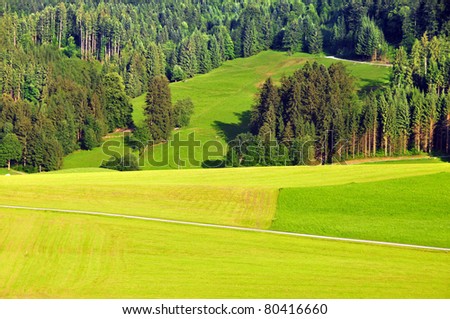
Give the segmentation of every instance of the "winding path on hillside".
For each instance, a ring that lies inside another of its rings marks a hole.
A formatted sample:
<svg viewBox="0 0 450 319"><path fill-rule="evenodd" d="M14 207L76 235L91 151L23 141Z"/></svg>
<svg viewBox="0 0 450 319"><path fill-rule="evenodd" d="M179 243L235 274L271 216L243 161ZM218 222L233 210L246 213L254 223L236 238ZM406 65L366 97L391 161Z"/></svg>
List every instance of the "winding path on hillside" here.
<svg viewBox="0 0 450 319"><path fill-rule="evenodd" d="M194 222L175 220L147 217L100 212L62 209L31 207L21 206L0 205L0 208L39 211L46 211L50 212L89 215L96 216L120 218L140 220L157 222L184 225L233 230L260 233L279 235L317 239L345 242L366 244L417 249L440 251L450 252L450 248L446 248L427 246L408 244L388 242L336 237L326 236L306 234L269 230L231 226Z"/></svg>
<svg viewBox="0 0 450 319"><path fill-rule="evenodd" d="M355 63L366 64L370 65L388 67L392 67L392 64L379 63L373 62L360 61L347 59L344 59L333 56L327 56L324 58L332 59L340 61L343 61Z"/></svg>

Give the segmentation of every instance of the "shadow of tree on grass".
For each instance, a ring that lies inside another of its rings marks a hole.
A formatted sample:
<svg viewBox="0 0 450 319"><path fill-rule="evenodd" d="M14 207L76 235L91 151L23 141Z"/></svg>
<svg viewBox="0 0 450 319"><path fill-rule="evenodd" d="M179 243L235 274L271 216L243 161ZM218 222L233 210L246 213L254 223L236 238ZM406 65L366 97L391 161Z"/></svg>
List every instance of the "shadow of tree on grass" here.
<svg viewBox="0 0 450 319"><path fill-rule="evenodd" d="M219 121L216 121L212 124L213 128L217 130L218 134L228 142L234 139L238 135L249 131L249 127L251 116L251 111L245 111L241 113L234 113L235 116L238 117L239 123L227 123Z"/></svg>

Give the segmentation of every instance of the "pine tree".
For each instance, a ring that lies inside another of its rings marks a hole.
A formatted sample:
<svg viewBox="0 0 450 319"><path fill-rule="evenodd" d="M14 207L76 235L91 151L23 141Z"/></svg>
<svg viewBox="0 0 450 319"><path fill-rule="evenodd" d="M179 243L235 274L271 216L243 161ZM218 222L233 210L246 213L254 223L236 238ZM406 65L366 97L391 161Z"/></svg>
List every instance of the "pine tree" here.
<svg viewBox="0 0 450 319"><path fill-rule="evenodd" d="M304 22L305 32L305 45L307 49L308 53L310 53L314 54L322 52L323 40L322 33L319 26L314 23L312 19L308 16L305 20Z"/></svg>
<svg viewBox="0 0 450 319"><path fill-rule="evenodd" d="M397 111L396 115L397 115L396 121L400 140L400 149L403 154L406 154L407 149L408 145L408 138L410 131L410 112L408 103L405 91L402 89L400 90L396 90L394 96L394 101Z"/></svg>
<svg viewBox="0 0 450 319"><path fill-rule="evenodd" d="M414 144L414 150L420 153L421 149L421 144L422 124L422 120L424 109L424 103L425 103L423 94L416 88L414 88L409 99L409 102L411 110L411 126L413 134Z"/></svg>
<svg viewBox="0 0 450 319"><path fill-rule="evenodd" d="M208 44L208 48L210 53L211 59L211 66L214 70L214 68L218 68L221 64L222 61L221 58L220 50L217 39L215 35L212 35L210 39Z"/></svg>
<svg viewBox="0 0 450 319"><path fill-rule="evenodd" d="M179 64L185 73L187 77L193 77L196 72L197 72L198 66L196 55L196 49L194 44L191 39L184 39L179 48L179 52L178 57Z"/></svg>
<svg viewBox="0 0 450 319"><path fill-rule="evenodd" d="M150 79L148 92L146 98L146 104L145 108L146 122L153 140L157 142L164 141L168 139L174 124L172 118L173 112L172 107L171 96L168 79L164 76L157 76Z"/></svg>
<svg viewBox="0 0 450 319"><path fill-rule="evenodd" d="M293 21L287 25L283 38L283 49L284 49L290 52L301 52L302 50L303 42L302 44L303 35L301 27L299 24L298 20Z"/></svg>
<svg viewBox="0 0 450 319"><path fill-rule="evenodd" d="M255 54L259 51L258 41L256 28L253 20L250 20L248 24L245 25L243 29L242 44L242 53L243 57L247 57L251 56Z"/></svg>
<svg viewBox="0 0 450 319"><path fill-rule="evenodd" d="M364 16L358 29L357 28L355 43L355 54L368 58L370 57L373 60L377 60L381 49L384 44L384 38L383 33L369 17Z"/></svg>
<svg viewBox="0 0 450 319"><path fill-rule="evenodd" d="M393 63L393 85L400 87L409 87L412 85L411 70L409 64L408 57L404 47L400 47L396 53L395 59Z"/></svg>
<svg viewBox="0 0 450 319"><path fill-rule="evenodd" d="M208 45L207 40L203 36L199 36L197 45L198 63L198 73L203 74L208 73L212 68L211 55L209 50L208 49Z"/></svg>
<svg viewBox="0 0 450 319"><path fill-rule="evenodd" d="M223 29L224 37L224 53L223 53L225 61L226 60L231 60L235 58L235 48L234 44L230 35L227 31Z"/></svg>
<svg viewBox="0 0 450 319"><path fill-rule="evenodd" d="M105 75L103 80L104 100L109 131L111 131L116 128L121 128L130 127L132 124L132 106L130 101L125 92L125 86L122 77L118 73L114 72Z"/></svg>
<svg viewBox="0 0 450 319"><path fill-rule="evenodd" d="M278 91L270 77L263 85L260 92L259 100L252 113L252 120L251 124L252 130L254 134L260 134L263 127L265 128L265 133L275 138L276 126L276 111L280 102Z"/></svg>

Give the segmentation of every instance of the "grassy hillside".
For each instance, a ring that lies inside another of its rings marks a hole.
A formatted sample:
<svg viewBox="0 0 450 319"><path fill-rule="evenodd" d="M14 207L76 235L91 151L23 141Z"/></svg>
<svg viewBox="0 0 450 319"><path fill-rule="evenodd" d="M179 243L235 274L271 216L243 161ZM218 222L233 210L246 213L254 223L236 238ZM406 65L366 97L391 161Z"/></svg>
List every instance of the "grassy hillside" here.
<svg viewBox="0 0 450 319"><path fill-rule="evenodd" d="M19 211L0 209L0 297L45 298L289 298L449 298L449 255L445 253L308 239L269 234L258 234L231 230L203 228L115 218L92 217L43 212Z"/></svg>
<svg viewBox="0 0 450 319"><path fill-rule="evenodd" d="M448 174L436 175L441 172L450 173L450 164L442 164L372 165L302 167L282 167L192 170L146 171L125 173L115 172L65 173L39 174L23 176L0 176L0 204L86 210L165 218L250 227L269 228L275 216L279 189L283 189L281 194L278 218L275 225L284 220L284 213L288 221L277 229L311 232L336 236L336 230L348 228L343 235L362 237L367 239L392 240L392 232L397 230L396 241L424 244L431 241L424 235L433 221L439 223L434 234L443 234L439 227L448 225L448 215L443 211L449 201L449 183L440 183ZM303 221L294 214L301 212L305 201L311 205L311 221L305 220L305 227L314 222L316 212L323 208L330 213L325 223L314 228L298 229L292 227ZM408 217L398 218L412 206L417 207L409 216L423 219L428 212L430 222L416 223L414 227L405 221ZM383 232L374 230L372 221L377 221L381 225L395 225ZM392 193L387 194L378 187L387 187ZM389 181L388 180L409 177L413 180L409 180ZM337 198L324 200L322 193ZM391 207L396 209L383 212L384 207ZM413 200L408 206L401 204ZM417 176L423 176L423 184ZM431 207L426 212L422 207ZM341 218L344 214L348 215L347 219ZM344 204L339 198L347 199ZM291 217L295 220L291 226ZM381 182L371 184L367 182Z"/></svg>
<svg viewBox="0 0 450 319"><path fill-rule="evenodd" d="M289 56L284 52L268 51L249 58L228 61L222 66L205 75L199 75L184 82L171 83L172 98L174 102L183 98L191 98L195 107L195 112L192 117L190 126L178 131L182 139L187 139L188 134L194 133L197 140L201 141L202 145L208 141L218 141L222 146L215 158L220 158L225 152L224 142L233 138L238 134L248 130L249 112L254 102L256 92L265 79L270 76L277 81L284 75L290 75L302 65L308 61L321 63L327 66L338 61L322 57L301 53ZM342 62L347 66L350 73L355 76L358 85L361 89L387 83L390 70L386 67L358 63ZM90 167L98 167L103 159L100 149L87 152L77 152L66 157L63 168ZM173 150L167 144L157 146L149 151L158 161L166 151L171 161L161 168L178 168L179 161L173 160ZM143 107L145 103L145 94L133 100L134 111L133 118L138 125L144 120ZM204 159L204 150L200 147L195 150L194 157L199 163L193 165L188 163L187 167L199 167ZM182 148L180 154L181 159L187 159L187 148ZM155 168L152 164L146 161L144 169ZM211 151L217 150L213 147Z"/></svg>
<svg viewBox="0 0 450 319"><path fill-rule="evenodd" d="M330 235L339 237L381 240L445 247L450 247L450 220L448 212L448 205L450 201L450 173L440 173L438 174L366 183L356 183L334 186L283 189L280 193L276 218L271 229L313 234Z"/></svg>

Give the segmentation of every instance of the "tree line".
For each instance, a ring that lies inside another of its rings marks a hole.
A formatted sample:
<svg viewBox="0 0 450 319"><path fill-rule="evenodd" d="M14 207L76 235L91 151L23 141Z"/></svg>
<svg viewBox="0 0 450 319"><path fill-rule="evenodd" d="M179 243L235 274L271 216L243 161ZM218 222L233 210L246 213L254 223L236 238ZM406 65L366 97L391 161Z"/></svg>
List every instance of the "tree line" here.
<svg viewBox="0 0 450 319"><path fill-rule="evenodd" d="M148 84L156 79L166 78L170 81L182 81L199 73L206 73L230 59L250 56L270 48L292 52L303 51L314 53L323 51L366 59L381 59L389 52L387 45L403 45L407 62L399 56L399 68L395 67L397 80L406 81L408 88L403 88L408 98L415 87L425 96L434 84L440 102L448 81L448 64L436 51L445 57L445 36L449 35L449 9L444 0L347 1L341 0L277 0L268 2L253 0L180 0L110 1L82 0L64 1L46 0L35 2L20 0L2 0L0 4L0 128L1 149L0 165L19 164L26 170L52 170L60 167L64 156L78 149L91 149L99 144L101 137L117 128L133 127L129 98L148 92ZM148 123L161 123L157 125L147 125L154 138L162 140L167 138L169 129L180 125L181 118L188 119L191 106L181 103L159 113L147 108ZM424 140L427 130L420 125L420 149L426 149ZM426 32L428 41L415 41ZM414 66L401 72L404 63ZM18 140L20 144L21 154L17 156ZM140 128L142 134L147 135L145 128Z"/></svg>
<svg viewBox="0 0 450 319"><path fill-rule="evenodd" d="M231 144L227 157L228 163L233 166L248 165L266 165L322 163L322 164L362 157L404 155L427 153L450 154L450 43L448 39L434 36L431 41L425 32L420 40L415 41L410 54L401 46L397 51L395 57L390 85L370 92L365 95L357 94L353 78L347 72L343 64L333 64L327 68L316 63L306 65L291 76L282 79L279 87L270 78L263 84L252 112L249 133L239 135Z"/></svg>
<svg viewBox="0 0 450 319"><path fill-rule="evenodd" d="M199 73L206 73L233 57L248 57L268 48L300 52L320 53L324 50L333 54L371 59L383 59L389 54L388 44L401 45L410 50L415 39L427 31L430 36L450 33L449 7L444 0L413 0L378 1L356 0L351 1L335 0L279 0L268 2L263 1L201 0L165 1L157 0L135 1L42 1L31 5L26 1L4 0L1 16L1 29L5 41L26 51L36 46L51 46L62 51L69 57L76 56L85 60L95 60L114 64L124 81L127 94L133 98L145 92L148 81L155 75L165 75L172 81L180 81ZM13 67L13 71L4 72L8 82L19 81L23 86L24 71ZM17 64L13 56L6 55L3 59L7 65Z"/></svg>
<svg viewBox="0 0 450 319"><path fill-rule="evenodd" d="M133 126L131 117L132 107L121 76L116 72L100 65L98 62L88 62L77 59L70 59L48 48L38 48L30 54L16 52L16 58L28 61L22 67L34 70L24 77L25 86L19 85L16 90L4 92L0 100L0 165L13 162L27 172L59 169L62 164L62 157L80 149L88 150L98 146L103 136L114 129ZM1 151L1 147L9 141L18 139L19 143L14 142L14 151Z"/></svg>

